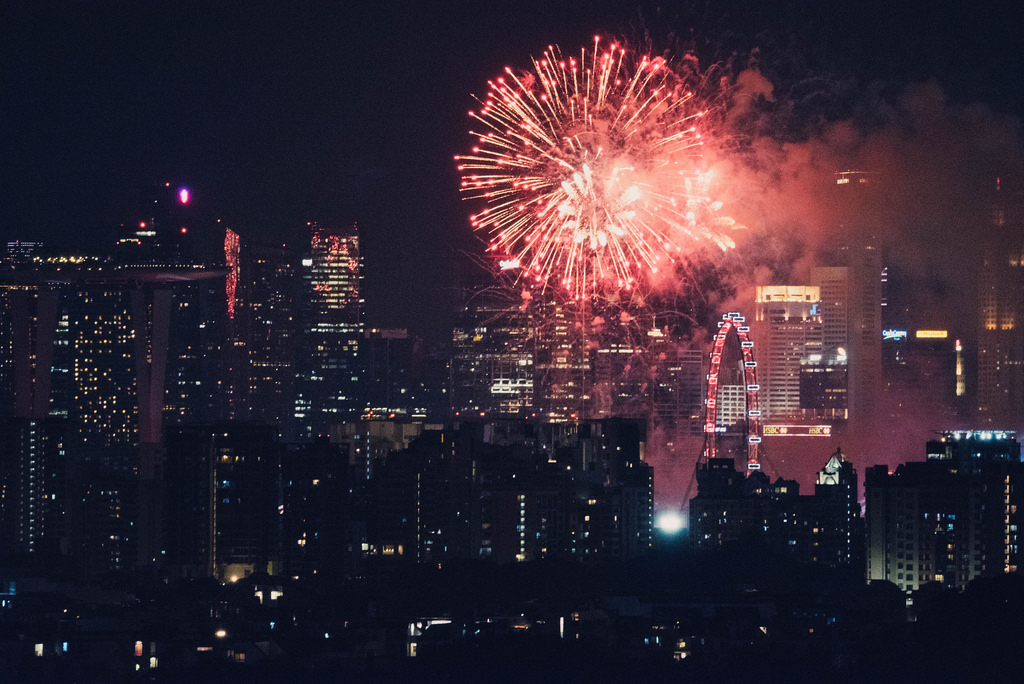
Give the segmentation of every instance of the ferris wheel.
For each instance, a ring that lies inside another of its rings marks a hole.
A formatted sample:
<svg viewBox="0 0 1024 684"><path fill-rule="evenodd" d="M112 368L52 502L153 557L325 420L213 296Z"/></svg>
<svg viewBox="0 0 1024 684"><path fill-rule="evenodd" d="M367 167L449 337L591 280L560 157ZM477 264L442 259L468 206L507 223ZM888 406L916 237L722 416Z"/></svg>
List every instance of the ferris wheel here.
<svg viewBox="0 0 1024 684"><path fill-rule="evenodd" d="M725 313L720 323L712 351L707 393L704 432L704 448L701 461L705 463L710 459L717 457L717 425L721 364L723 352L726 342L733 331L738 340L743 361L743 375L745 384L747 465L747 470L757 470L761 468L759 449L761 441L760 423L761 413L758 407L758 396L759 386L756 379L756 362L753 356L754 343L749 336L750 328L746 325L745 318L738 312Z"/></svg>

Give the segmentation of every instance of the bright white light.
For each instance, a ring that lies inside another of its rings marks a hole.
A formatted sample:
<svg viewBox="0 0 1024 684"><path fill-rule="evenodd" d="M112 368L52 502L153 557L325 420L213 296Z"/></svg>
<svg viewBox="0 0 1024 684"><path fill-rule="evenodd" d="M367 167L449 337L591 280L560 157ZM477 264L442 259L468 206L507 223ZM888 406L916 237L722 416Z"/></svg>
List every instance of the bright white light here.
<svg viewBox="0 0 1024 684"><path fill-rule="evenodd" d="M672 535L679 533L683 527L684 519L680 512L672 510L660 512L656 517L655 522L655 527L665 534Z"/></svg>

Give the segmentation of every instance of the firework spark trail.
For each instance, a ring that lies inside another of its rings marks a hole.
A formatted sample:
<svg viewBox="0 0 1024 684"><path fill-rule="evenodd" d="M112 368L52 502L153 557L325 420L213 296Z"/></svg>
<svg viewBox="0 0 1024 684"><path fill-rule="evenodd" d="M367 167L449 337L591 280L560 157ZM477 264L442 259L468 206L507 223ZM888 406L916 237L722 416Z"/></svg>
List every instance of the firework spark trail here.
<svg viewBox="0 0 1024 684"><path fill-rule="evenodd" d="M731 222L715 214L721 205L707 198L711 174L700 171L700 150L706 111L684 81L660 58L632 58L620 44L602 48L597 37L592 48L566 60L558 47L549 47L540 58L532 60L532 70L518 74L508 67L504 76L488 82L489 91L479 110L469 114L483 127L470 154L457 157L465 197L482 201L484 207L470 219L475 229L490 236L489 250L504 259L505 268L517 268L520 280L557 290L576 300L631 288L676 261L684 249L696 242L710 242L725 250L735 245L723 231Z"/></svg>

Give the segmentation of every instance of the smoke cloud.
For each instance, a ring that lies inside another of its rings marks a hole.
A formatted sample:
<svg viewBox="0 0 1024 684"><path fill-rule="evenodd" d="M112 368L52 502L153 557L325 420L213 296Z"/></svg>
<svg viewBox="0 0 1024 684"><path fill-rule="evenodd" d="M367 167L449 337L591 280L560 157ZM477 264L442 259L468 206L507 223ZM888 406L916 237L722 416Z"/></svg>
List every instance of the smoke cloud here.
<svg viewBox="0 0 1024 684"><path fill-rule="evenodd" d="M993 240L1024 239L1022 223L1012 220L1000 227L992 221L998 179L1003 203L1020 205L1024 162L1021 122L984 104L952 102L936 80L897 87L881 83L860 87L848 81L808 78L797 84L774 84L755 63L723 79L725 96L717 144L704 155L718 182L714 196L725 204L721 211L747 228L736 233L737 249L713 256L715 278L689 279L677 287L698 289L708 317L697 321L710 327L723 310L752 311L756 284L807 284L813 266L830 264L828 255L840 245L871 244L879 248L890 276L888 323L911 329L938 327L963 340L972 359L977 339L977 277L983 245ZM878 422L871 429L845 436L843 444L797 444L793 453L774 455L777 475L798 480L805 489L812 487L814 474L838 445L852 457L859 472L876 463L896 464L924 458L925 443L937 430L977 426L969 415L956 417L937 410L935 397L919 396L907 389L885 395ZM674 500L684 488L689 468L675 468L662 488ZM837 185L837 172L864 171L869 182L853 191ZM895 413L902 417L898 426L885 419Z"/></svg>
<svg viewBox="0 0 1024 684"><path fill-rule="evenodd" d="M748 69L737 74L722 138L742 141L733 149L721 150L713 160L716 176L727 180L721 189L726 212L748 227L731 269L740 296L752 282L766 282L765 277L805 279L810 268L839 243L872 243L882 250L885 265L897 276L910 324L922 327L941 326L972 338L976 326L973 282L981 243L1000 236L990 220L996 179L1019 179L1022 174L1021 122L1012 117L999 115L983 104L951 104L935 81L907 86L893 98L885 98L881 85L869 88L846 118L828 122L801 111L800 103L776 97L776 89L759 71ZM868 172L870 183L864 192L842 193L836 184L836 173L850 170ZM800 139L779 136L793 130L796 117L810 118Z"/></svg>

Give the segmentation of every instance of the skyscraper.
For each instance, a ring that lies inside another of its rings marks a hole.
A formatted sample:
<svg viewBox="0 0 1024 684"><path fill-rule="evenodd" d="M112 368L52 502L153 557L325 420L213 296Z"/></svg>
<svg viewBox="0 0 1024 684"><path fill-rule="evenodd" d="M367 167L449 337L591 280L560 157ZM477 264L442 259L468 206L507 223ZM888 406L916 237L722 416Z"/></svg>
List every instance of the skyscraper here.
<svg viewBox="0 0 1024 684"><path fill-rule="evenodd" d="M811 275L812 285L819 287L822 330L822 357L833 358L846 357L848 385L846 396L849 419L856 424L869 424L874 415L881 391L881 351L882 339L881 316L881 255L875 247L866 246L840 248L834 258L844 265L814 268Z"/></svg>
<svg viewBox="0 0 1024 684"><path fill-rule="evenodd" d="M536 325L534 334L536 339L535 374L533 400L537 416L552 422L574 421L590 418L593 412L594 370L592 355L592 344L596 339L593 322L593 312L584 312L582 308L551 300L539 300L530 303L536 308L535 315Z"/></svg>
<svg viewBox="0 0 1024 684"><path fill-rule="evenodd" d="M173 302L172 283L205 280L216 273L198 266L115 261L111 259L67 254L40 258L4 273L3 285L10 303L10 349L13 393L15 425L17 451L11 452L15 469L30 466L27 483L36 482L32 497L41 493L53 501L67 500L62 551L71 553L82 571L106 571L155 560L159 537L158 502L165 396L164 389ZM66 483L66 493L40 489L53 483L53 474ZM34 510L30 505L17 514L26 518L7 522L16 526L31 521Z"/></svg>
<svg viewBox="0 0 1024 684"><path fill-rule="evenodd" d="M295 365L296 344L299 338L298 322L300 287L298 256L287 248L248 241L228 228L225 239L225 256L229 271L226 283L230 412L231 418L278 426L278 434L294 437Z"/></svg>
<svg viewBox="0 0 1024 684"><path fill-rule="evenodd" d="M755 315L752 328L759 360L758 379L760 385L759 406L766 419L795 418L802 417L800 389L801 362L822 353L822 326L820 310L820 289L813 286L757 286Z"/></svg>
<svg viewBox="0 0 1024 684"><path fill-rule="evenodd" d="M327 433L329 424L342 422L362 411L359 347L363 332L362 311L363 299L361 285L362 261L357 227L327 228L311 223L310 251L301 261L304 293L301 350L298 366L295 417L302 437L310 438Z"/></svg>
<svg viewBox="0 0 1024 684"><path fill-rule="evenodd" d="M491 416L513 416L526 415L533 406L534 388L534 360L533 323L529 310L480 294L467 302L453 330L452 365L451 369L452 391L451 403L453 416L463 418L485 414Z"/></svg>
<svg viewBox="0 0 1024 684"><path fill-rule="evenodd" d="M993 220L1001 231L1017 233L1014 239L991 242L985 246L980 276L979 299L978 368L977 391L978 411L984 418L1000 427L1000 423L1014 425L1024 416L1024 319L1024 243L1020 238L1020 226L1013 232L1008 228L1016 218L1006 207L996 204Z"/></svg>

